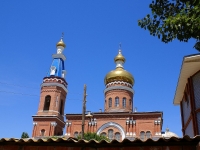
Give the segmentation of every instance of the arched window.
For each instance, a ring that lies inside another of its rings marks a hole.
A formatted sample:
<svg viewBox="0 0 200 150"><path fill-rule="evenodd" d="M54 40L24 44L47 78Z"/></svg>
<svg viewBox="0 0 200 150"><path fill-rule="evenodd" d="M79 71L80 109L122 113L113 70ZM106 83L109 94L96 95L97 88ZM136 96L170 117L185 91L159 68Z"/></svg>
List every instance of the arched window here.
<svg viewBox="0 0 200 150"><path fill-rule="evenodd" d="M74 132L74 138L77 138L78 136L78 132L76 132L78 131Z"/></svg>
<svg viewBox="0 0 200 150"><path fill-rule="evenodd" d="M149 131L146 132L146 136L147 140L149 138L151 138L151 132Z"/></svg>
<svg viewBox="0 0 200 150"><path fill-rule="evenodd" d="M45 134L45 130L43 128L41 131L41 136L44 136Z"/></svg>
<svg viewBox="0 0 200 150"><path fill-rule="evenodd" d="M51 97L52 96L48 95L45 97L44 109L42 110L47 111L48 111L50 106Z"/></svg>
<svg viewBox="0 0 200 150"><path fill-rule="evenodd" d="M109 98L109 108L112 107L112 98Z"/></svg>
<svg viewBox="0 0 200 150"><path fill-rule="evenodd" d="M129 101L129 105L131 106L131 98Z"/></svg>
<svg viewBox="0 0 200 150"><path fill-rule="evenodd" d="M142 131L140 133L140 138L141 140L145 140L145 133L146 132Z"/></svg>
<svg viewBox="0 0 200 150"><path fill-rule="evenodd" d="M111 141L113 138L113 131L114 130L110 129L108 131L108 137Z"/></svg>
<svg viewBox="0 0 200 150"><path fill-rule="evenodd" d="M115 134L115 139L119 141L120 141L120 134L121 133L117 132Z"/></svg>
<svg viewBox="0 0 200 150"><path fill-rule="evenodd" d="M51 66L50 71L50 75L55 75L56 71L56 67L55 66Z"/></svg>
<svg viewBox="0 0 200 150"><path fill-rule="evenodd" d="M60 109L60 115L63 115L63 100L61 100Z"/></svg>
<svg viewBox="0 0 200 150"><path fill-rule="evenodd" d="M126 106L126 98L124 96L123 101L123 108L127 107Z"/></svg>
<svg viewBox="0 0 200 150"><path fill-rule="evenodd" d="M104 132L102 132L101 135L102 136L106 137L106 133Z"/></svg>
<svg viewBox="0 0 200 150"><path fill-rule="evenodd" d="M115 107L119 107L119 97L116 97L115 100Z"/></svg>

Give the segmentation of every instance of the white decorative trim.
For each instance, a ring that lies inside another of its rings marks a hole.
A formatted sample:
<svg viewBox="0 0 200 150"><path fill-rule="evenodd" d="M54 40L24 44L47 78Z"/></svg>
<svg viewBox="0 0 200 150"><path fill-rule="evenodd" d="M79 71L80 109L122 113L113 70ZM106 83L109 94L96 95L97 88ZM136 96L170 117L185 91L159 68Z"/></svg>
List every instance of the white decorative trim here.
<svg viewBox="0 0 200 150"><path fill-rule="evenodd" d="M132 88L132 85L129 83L122 81L113 81L115 82L111 82L106 85L106 87L110 86L111 85L118 84L123 85L123 84L128 86Z"/></svg>
<svg viewBox="0 0 200 150"><path fill-rule="evenodd" d="M53 54L52 57L55 58L60 58L64 60L65 62L66 58L63 54Z"/></svg>
<svg viewBox="0 0 200 150"><path fill-rule="evenodd" d="M103 124L97 131L97 135L101 135L99 134L106 128L110 127L114 127L118 129L120 131L122 136L122 141L125 137L125 133L123 128L118 124L114 122L110 122Z"/></svg>
<svg viewBox="0 0 200 150"><path fill-rule="evenodd" d="M67 94L68 92L68 91L66 87L62 84L58 83L43 83L42 82L41 87L46 86L58 86L62 88L63 88L63 89Z"/></svg>
<svg viewBox="0 0 200 150"><path fill-rule="evenodd" d="M55 78L46 78L42 81L44 82L48 81L52 81L56 80L57 82L61 82L63 84L67 87L66 83L61 79Z"/></svg>
<svg viewBox="0 0 200 150"><path fill-rule="evenodd" d="M60 114L58 111L52 110L43 111L45 110L40 110L37 112L55 112Z"/></svg>
<svg viewBox="0 0 200 150"><path fill-rule="evenodd" d="M51 118L56 118L60 121L65 124L66 123L62 120L56 115L34 115L31 117L35 118L33 117L38 118L42 118L46 117Z"/></svg>
<svg viewBox="0 0 200 150"><path fill-rule="evenodd" d="M134 95L134 90L131 88L123 86L111 86L113 87L109 87L104 90L104 94L109 91L112 90L126 90L132 92Z"/></svg>
<svg viewBox="0 0 200 150"><path fill-rule="evenodd" d="M53 127L57 126L57 123L56 122L51 122L51 126L55 126Z"/></svg>

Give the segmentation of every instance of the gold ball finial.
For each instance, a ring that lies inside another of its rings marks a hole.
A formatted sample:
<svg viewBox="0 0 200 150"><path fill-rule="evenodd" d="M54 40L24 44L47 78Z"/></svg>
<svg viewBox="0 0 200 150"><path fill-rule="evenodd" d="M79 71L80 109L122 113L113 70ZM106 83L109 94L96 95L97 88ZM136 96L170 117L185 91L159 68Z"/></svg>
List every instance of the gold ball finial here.
<svg viewBox="0 0 200 150"><path fill-rule="evenodd" d="M64 42L63 41L64 34L63 32L60 40L56 45L57 47L60 46L64 47L65 49L66 46Z"/></svg>
<svg viewBox="0 0 200 150"><path fill-rule="evenodd" d="M119 49L118 54L114 59L115 62L120 61L125 62L125 58L122 54L121 47L121 42L119 45Z"/></svg>

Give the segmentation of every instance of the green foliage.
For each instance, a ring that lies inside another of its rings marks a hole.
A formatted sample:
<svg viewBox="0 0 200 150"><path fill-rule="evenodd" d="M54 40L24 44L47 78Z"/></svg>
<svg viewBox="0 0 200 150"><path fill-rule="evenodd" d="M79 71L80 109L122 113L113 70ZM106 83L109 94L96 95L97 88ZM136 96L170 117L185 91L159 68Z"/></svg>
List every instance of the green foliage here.
<svg viewBox="0 0 200 150"><path fill-rule="evenodd" d="M29 138L29 136L27 132L23 132L21 136L21 138Z"/></svg>
<svg viewBox="0 0 200 150"><path fill-rule="evenodd" d="M177 39L180 41L186 42L190 39L193 38L197 40L198 41L200 40L200 1L198 0L153 0L151 4L149 5L152 14L147 14L143 19L139 20L138 21L138 25L142 28L147 29L150 33L151 35L156 36L163 42L167 43L172 41L173 39ZM200 50L200 47L197 41L194 47L198 50Z"/></svg>
<svg viewBox="0 0 200 150"><path fill-rule="evenodd" d="M95 134L97 133L93 133L87 132L89 133L84 133L84 140L90 141L88 140L94 140L99 141L104 140L109 142L110 141L106 136L100 135ZM78 138L79 141L81 139L81 135L79 135Z"/></svg>

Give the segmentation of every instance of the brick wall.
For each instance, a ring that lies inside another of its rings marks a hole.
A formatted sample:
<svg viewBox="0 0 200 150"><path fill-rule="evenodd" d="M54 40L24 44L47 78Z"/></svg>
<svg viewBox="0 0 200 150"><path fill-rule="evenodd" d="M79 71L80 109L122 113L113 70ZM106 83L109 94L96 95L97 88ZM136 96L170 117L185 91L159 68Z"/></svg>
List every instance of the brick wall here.
<svg viewBox="0 0 200 150"><path fill-rule="evenodd" d="M158 118L162 118L162 116L160 113L156 114L141 113L137 115L138 114L129 114L123 115L119 113L118 114L120 115L114 114L106 114L102 113L101 115L94 115L93 113L93 118L97 118L96 119L97 124L93 126L89 126L90 119L86 117L85 124L85 132L97 132L101 130L100 135L103 131L104 132L108 135L108 131L109 129L113 129L114 130L114 134L118 131L121 135L125 134L125 137L140 137L140 132L143 131L145 132L150 131L152 136L162 136L160 135L155 135L161 132L162 125L162 121L161 123L156 125L155 122ZM66 128L66 132L71 134L67 136L69 136L73 137L75 132L76 132L80 133L82 129L81 127L82 122L81 117L81 115L74 116L66 115L66 117L71 124L71 126L67 126ZM134 120L137 122L134 124L126 124L127 118L131 118L129 119ZM104 124L108 124L111 123L111 126L107 125L105 129L102 130L102 128L106 125Z"/></svg>

